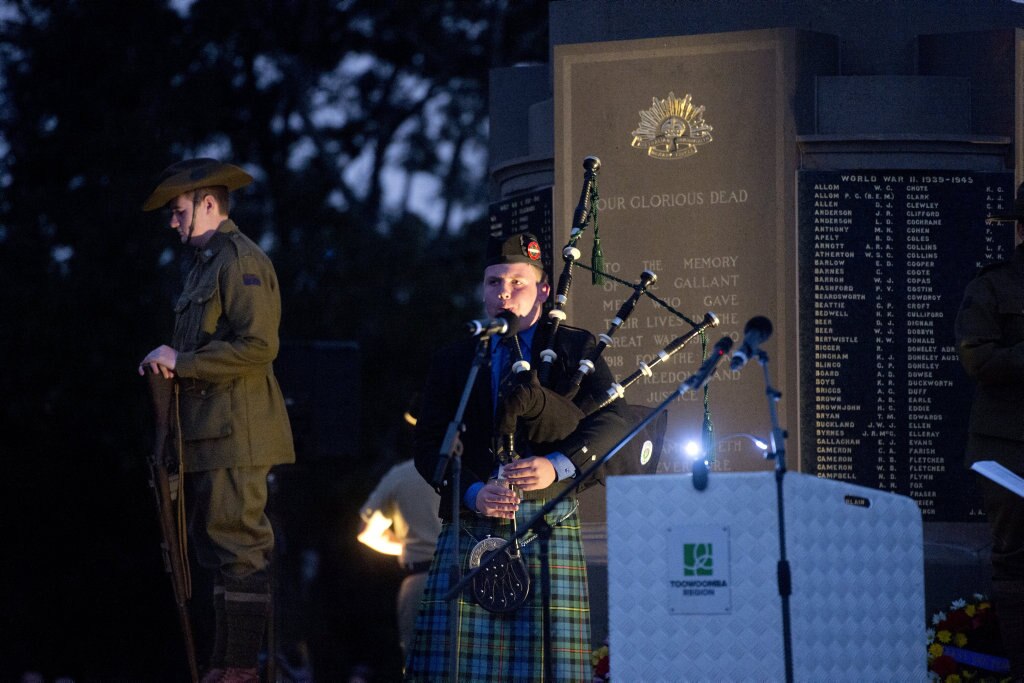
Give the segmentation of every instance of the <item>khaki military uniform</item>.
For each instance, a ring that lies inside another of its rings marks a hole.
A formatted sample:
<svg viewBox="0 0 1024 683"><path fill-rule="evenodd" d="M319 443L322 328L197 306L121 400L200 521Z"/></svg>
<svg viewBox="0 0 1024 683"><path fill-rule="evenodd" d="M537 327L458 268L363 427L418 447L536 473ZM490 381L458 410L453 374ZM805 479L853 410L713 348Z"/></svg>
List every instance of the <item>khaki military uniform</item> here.
<svg viewBox="0 0 1024 683"><path fill-rule="evenodd" d="M227 629L218 628L211 659L215 666L247 666L254 659L253 642L258 646L270 600L268 565L274 544L274 532L265 512L267 501L267 476L272 465L295 462L292 434L283 396L271 366L279 351L280 295L274 266L264 252L230 220L224 220L197 256L175 307L176 317L172 345L178 352L175 370L179 387L180 442L183 446L184 468L188 476L189 531L199 564L215 572L214 601L218 622L226 617Z"/></svg>
<svg viewBox="0 0 1024 683"><path fill-rule="evenodd" d="M1024 246L1019 246L1009 261L985 267L968 285L956 321L956 335L961 363L977 385L970 417L967 450L967 461L994 460L1019 474L1024 474ZM993 595L1005 649L1010 660L1012 680L1024 680L1024 499L1007 489L979 476L993 542L991 553Z"/></svg>

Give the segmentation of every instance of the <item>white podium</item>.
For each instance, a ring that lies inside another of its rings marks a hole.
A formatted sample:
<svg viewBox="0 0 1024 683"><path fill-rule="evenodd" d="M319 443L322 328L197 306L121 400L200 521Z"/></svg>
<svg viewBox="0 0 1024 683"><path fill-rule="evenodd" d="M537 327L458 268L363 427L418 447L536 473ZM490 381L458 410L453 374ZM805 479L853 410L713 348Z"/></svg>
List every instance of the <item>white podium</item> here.
<svg viewBox="0 0 1024 683"><path fill-rule="evenodd" d="M750 473L711 473L705 491L694 489L691 475L619 476L607 480L610 663L613 680L620 682L691 681L785 681L783 610L777 577L780 543L775 472ZM922 522L917 504L907 497L788 471L783 479L786 554L791 571L792 592L789 600L792 664L795 681L927 681Z"/></svg>

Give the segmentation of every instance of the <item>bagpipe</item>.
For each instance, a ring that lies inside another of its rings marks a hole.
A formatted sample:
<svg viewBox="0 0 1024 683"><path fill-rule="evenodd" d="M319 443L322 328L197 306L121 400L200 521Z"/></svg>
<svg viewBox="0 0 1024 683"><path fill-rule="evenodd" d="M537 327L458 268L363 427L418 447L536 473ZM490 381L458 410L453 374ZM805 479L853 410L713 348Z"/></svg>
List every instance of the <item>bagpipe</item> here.
<svg viewBox="0 0 1024 683"><path fill-rule="evenodd" d="M496 451L502 461L516 458L514 439L517 432L534 442L553 442L565 438L575 430L581 421L618 401L624 405L630 429L650 414L649 406L628 403L625 397L626 390L641 379L651 377L653 368L664 362L693 339L699 337L705 352L707 348L706 329L719 326L719 319L713 312L706 312L700 321L694 321L648 291L657 281L656 273L645 269L634 284L603 271L603 257L597 225L597 181L601 163L596 157L588 156L583 161L583 183L568 241L561 253L563 264L552 306L547 314L547 346L539 352L539 367L534 369L523 358L514 334L510 335L514 359L512 384L499 398L496 422ZM558 357L556 349L558 331L565 320L574 271L577 266L590 271L595 285L607 278L631 288L633 292L622 302L607 331L597 336L597 343L580 362L573 376L552 387L552 369ZM640 363L637 370L621 381L613 381L603 397L595 398L592 392L579 392L586 378L594 373L605 350L612 345L616 332L623 327L641 299L645 296L689 324L690 329L673 340L655 355ZM667 413L663 412L614 458L605 463L604 474L650 474L656 472L662 451L667 423ZM582 253L577 245L589 224L594 224L594 241L591 267L578 262Z"/></svg>
<svg viewBox="0 0 1024 683"><path fill-rule="evenodd" d="M716 314L707 311L701 321L693 322L648 291L657 280L655 272L644 270L635 284L620 280L601 270L603 259L597 227L597 177L601 162L595 157L585 158L583 185L568 242L562 251L563 268L546 322L547 346L537 354L541 362L536 370L525 360L516 335L517 320L514 316L478 324L507 343L512 356L511 377L499 390L492 449L502 465L517 460L517 433L534 443L556 443L575 432L580 423L617 402L626 419L626 432L637 432L611 459L606 459L599 472L593 465L574 486L580 490L603 479L600 475L656 473L667 425L667 411L661 410L653 419L651 407L626 402L626 390L695 338L700 337L706 351L706 330L719 324ZM575 265L592 271L595 285L606 277L632 288L632 292L620 306L607 331L597 336L597 342L580 361L575 371L554 386L553 368L558 360L558 332L566 318L566 309ZM692 328L672 341L622 381L612 381L602 394L592 386L580 391L602 362L601 357L645 295L688 322ZM478 604L491 612L514 611L525 602L530 590L530 577L522 556L516 519L512 519L512 541L491 537L479 542L470 553L470 588ZM718 343L699 371L687 381L687 389L705 388L717 362L733 343L727 336ZM595 225L591 267L577 264L581 254L577 244L590 222ZM705 427L710 423L706 412Z"/></svg>

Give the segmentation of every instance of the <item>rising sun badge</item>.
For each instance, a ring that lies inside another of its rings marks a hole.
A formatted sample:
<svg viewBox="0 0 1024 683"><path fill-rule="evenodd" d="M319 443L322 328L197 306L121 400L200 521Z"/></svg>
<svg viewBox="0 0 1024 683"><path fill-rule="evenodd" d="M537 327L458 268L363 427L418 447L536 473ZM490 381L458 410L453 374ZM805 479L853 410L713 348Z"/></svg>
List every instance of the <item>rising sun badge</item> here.
<svg viewBox="0 0 1024 683"><path fill-rule="evenodd" d="M690 93L680 100L671 91L666 99L653 98L653 103L650 109L639 111L640 119L638 128L632 132L633 138L630 146L640 149L646 149L649 156L660 159L679 159L697 154L698 146L712 142L712 127L706 124L703 117L705 110L704 106L694 107Z"/></svg>

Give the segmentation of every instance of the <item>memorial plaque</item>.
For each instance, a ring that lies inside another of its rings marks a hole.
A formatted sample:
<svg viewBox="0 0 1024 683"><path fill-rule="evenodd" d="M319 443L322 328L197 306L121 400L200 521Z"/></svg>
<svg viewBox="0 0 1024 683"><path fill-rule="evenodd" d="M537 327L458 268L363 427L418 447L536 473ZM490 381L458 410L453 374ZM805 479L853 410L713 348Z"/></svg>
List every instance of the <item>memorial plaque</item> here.
<svg viewBox="0 0 1024 683"><path fill-rule="evenodd" d="M548 187L533 191L516 194L497 202L492 203L489 208L489 235L493 238L501 238L524 232L530 232L537 236L542 246L543 261L550 278L552 266L552 189Z"/></svg>
<svg viewBox="0 0 1024 683"><path fill-rule="evenodd" d="M979 518L978 497L970 493L972 478L964 471L963 452L973 387L959 364L954 337L954 322L964 288L982 265L1009 257L1013 249L1013 227L1009 224L985 225L986 214L1012 206L1014 183L1012 173L910 170L906 171L806 171L798 173L800 396L802 471L823 477L839 479L915 498L927 521L968 521Z"/></svg>
<svg viewBox="0 0 1024 683"><path fill-rule="evenodd" d="M773 320L776 335L766 343L771 378L784 397L779 406L780 421L795 437L796 425L786 425L787 416L796 414L795 296L796 278L794 105L797 101L799 38L791 29L736 33L555 46L555 249L560 250L569 240L573 211L580 199L584 158L599 157L597 217L605 270L626 283L607 281L595 286L587 272L577 269L566 309L569 324L603 334L645 269L659 276L650 291L671 309L644 298L617 332L604 357L618 381L630 376L710 311L722 322L707 332L707 346L728 335L739 344L747 320L760 314ZM737 373L722 362L705 392L688 392L671 404L659 472L689 472L693 461L682 452L686 443L702 444L705 409L713 425L713 469L724 471L764 470L773 467L749 435L767 439L771 425L762 368L754 361ZM686 345L626 390L625 401L654 408L701 366L703 352L699 338ZM589 225L578 243L583 265L592 263L593 227ZM789 448L789 468L797 467L795 442ZM555 262L555 280L563 266Z"/></svg>

